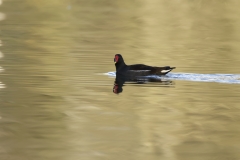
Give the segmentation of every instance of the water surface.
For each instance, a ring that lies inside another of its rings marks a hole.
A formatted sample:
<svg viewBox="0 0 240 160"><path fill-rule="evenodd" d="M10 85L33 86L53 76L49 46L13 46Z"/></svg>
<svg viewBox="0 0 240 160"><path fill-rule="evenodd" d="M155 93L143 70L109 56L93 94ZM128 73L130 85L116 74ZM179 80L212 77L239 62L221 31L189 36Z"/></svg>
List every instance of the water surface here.
<svg viewBox="0 0 240 160"><path fill-rule="evenodd" d="M220 74L236 76L240 74L240 23L239 12L240 1L182 1L176 0L170 1L158 0L146 1L142 0L134 1L100 1L94 0L88 1L82 0L78 1L68 0L63 1L9 0L0 4L0 38L1 42L0 69L0 159L16 160L37 159L79 160L112 159L143 159L198 160L227 159L236 160L240 159L239 148L240 133L239 124L240 85L236 83L218 83L219 77L211 81L211 77L205 77L205 81L200 80L194 81L185 77L179 79L179 74L210 75ZM172 76L171 85L160 85L159 83L125 84L123 93L117 95L113 93L114 77L110 77L104 74L115 70L113 59L116 53L123 54L126 64L143 63L156 66L163 66L168 65L178 67L168 76Z"/></svg>

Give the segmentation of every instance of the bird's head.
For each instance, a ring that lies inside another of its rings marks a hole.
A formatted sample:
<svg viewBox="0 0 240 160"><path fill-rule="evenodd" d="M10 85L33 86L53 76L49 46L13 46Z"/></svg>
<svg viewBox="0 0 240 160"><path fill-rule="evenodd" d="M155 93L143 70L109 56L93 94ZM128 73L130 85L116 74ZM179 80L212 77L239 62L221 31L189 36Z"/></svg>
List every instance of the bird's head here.
<svg viewBox="0 0 240 160"><path fill-rule="evenodd" d="M114 62L115 64L119 64L123 62L124 62L123 58L121 54L116 54L114 58Z"/></svg>

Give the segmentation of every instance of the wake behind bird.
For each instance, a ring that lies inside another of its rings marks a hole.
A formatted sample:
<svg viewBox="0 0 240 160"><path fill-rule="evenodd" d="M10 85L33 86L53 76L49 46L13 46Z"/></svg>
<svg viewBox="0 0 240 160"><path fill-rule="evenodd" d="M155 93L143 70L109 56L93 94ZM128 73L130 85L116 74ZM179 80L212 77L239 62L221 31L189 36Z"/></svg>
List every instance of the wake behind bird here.
<svg viewBox="0 0 240 160"><path fill-rule="evenodd" d="M162 76L156 75L152 75L144 76L144 78L158 79L165 80L179 80L190 81L207 82L223 83L232 84L240 84L240 74L208 74L190 73L169 73L166 75ZM116 72L108 72L104 74L107 75L111 77L116 77Z"/></svg>

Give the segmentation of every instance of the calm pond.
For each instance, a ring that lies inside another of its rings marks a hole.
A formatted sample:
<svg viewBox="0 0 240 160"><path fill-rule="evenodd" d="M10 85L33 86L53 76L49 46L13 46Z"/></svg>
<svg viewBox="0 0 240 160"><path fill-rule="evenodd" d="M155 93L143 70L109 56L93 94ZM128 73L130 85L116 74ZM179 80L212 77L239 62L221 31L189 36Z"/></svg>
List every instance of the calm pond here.
<svg viewBox="0 0 240 160"><path fill-rule="evenodd" d="M94 0L0 0L0 133L0 160L7 160L161 160L240 160L240 154L240 23L240 1L206 0L174 0L170 1L160 0L138 0L132 1L126 0L104 1ZM177 68L163 78L163 82L126 82L122 87L122 91L119 95L113 93L115 78L115 68L113 60L115 54L122 54L127 64L137 64L141 63L154 66L173 66Z"/></svg>

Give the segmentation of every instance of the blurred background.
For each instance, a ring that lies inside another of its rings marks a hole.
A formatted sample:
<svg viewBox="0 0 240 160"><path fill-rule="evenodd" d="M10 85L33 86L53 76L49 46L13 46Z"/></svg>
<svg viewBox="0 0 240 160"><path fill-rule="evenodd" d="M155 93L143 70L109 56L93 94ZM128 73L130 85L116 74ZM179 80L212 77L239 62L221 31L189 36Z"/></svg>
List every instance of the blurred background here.
<svg viewBox="0 0 240 160"><path fill-rule="evenodd" d="M113 61L114 55L118 53L122 54L127 64L141 63L157 66L171 65L178 68L172 72L208 74L216 73L231 74L239 74L240 62L240 1L234 0L150 0L114 0L0 0L0 7L0 137L0 160L46 160L50 159L65 160L103 160L110 159L120 160L124 159L131 160L188 160L240 160L240 138L240 88L239 84L227 84L208 82L197 82L176 80L170 85L143 84L139 85L125 85L123 93L118 95L111 93L115 79L102 74L116 70Z"/></svg>

